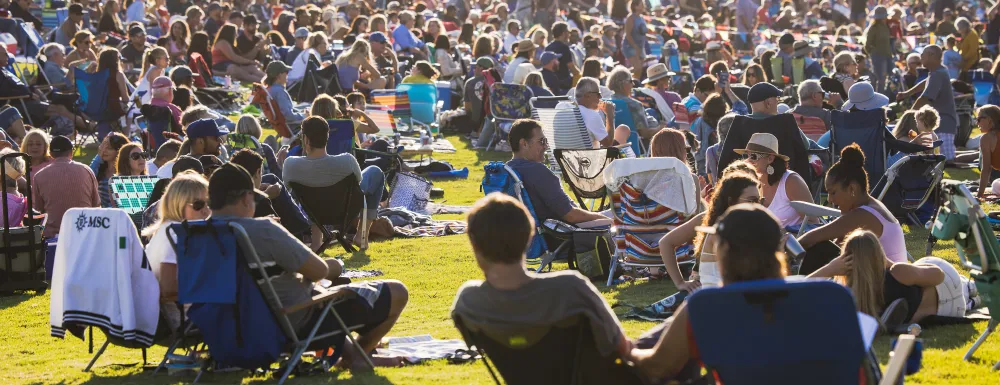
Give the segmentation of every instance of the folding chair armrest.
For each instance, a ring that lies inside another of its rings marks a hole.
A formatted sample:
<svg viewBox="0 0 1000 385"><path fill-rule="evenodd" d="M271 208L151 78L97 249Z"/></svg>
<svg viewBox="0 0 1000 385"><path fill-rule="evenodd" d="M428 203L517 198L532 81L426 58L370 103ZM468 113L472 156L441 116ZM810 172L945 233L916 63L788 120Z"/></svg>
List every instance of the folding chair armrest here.
<svg viewBox="0 0 1000 385"><path fill-rule="evenodd" d="M890 354L891 356L885 372L879 385L892 385L896 384L898 379L902 376L906 366L906 362L911 352L914 348L916 341L916 336L905 334L899 336L895 347Z"/></svg>
<svg viewBox="0 0 1000 385"><path fill-rule="evenodd" d="M835 209L803 201L793 201L789 204L800 214L812 217L837 217L841 216L840 211Z"/></svg>
<svg viewBox="0 0 1000 385"><path fill-rule="evenodd" d="M310 307L314 305L331 301L346 299L346 298L354 293L350 291L341 289L333 290L318 294L313 296L310 301L305 302L283 308L282 312L286 314L290 314Z"/></svg>
<svg viewBox="0 0 1000 385"><path fill-rule="evenodd" d="M24 95L20 96L10 96L0 97L0 101L18 100L25 99L29 99L33 96L31 95Z"/></svg>

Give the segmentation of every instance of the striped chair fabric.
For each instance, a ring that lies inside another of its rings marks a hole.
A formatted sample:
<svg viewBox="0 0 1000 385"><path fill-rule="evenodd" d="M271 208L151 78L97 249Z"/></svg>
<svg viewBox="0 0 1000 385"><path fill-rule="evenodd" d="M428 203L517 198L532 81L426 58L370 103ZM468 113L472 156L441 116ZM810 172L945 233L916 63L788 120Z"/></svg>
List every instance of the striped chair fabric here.
<svg viewBox="0 0 1000 385"><path fill-rule="evenodd" d="M659 239L665 234L686 222L688 218L681 213L658 204L627 182L623 182L618 192L611 193L614 226L618 229L614 237L618 252L626 263L633 264L663 265L658 244ZM689 248L680 248L678 258L679 263L691 259Z"/></svg>
<svg viewBox="0 0 1000 385"><path fill-rule="evenodd" d="M593 147L592 140L578 108L573 104L574 108L538 108L532 102L532 117L541 123L543 133L548 141L550 149L585 149Z"/></svg>

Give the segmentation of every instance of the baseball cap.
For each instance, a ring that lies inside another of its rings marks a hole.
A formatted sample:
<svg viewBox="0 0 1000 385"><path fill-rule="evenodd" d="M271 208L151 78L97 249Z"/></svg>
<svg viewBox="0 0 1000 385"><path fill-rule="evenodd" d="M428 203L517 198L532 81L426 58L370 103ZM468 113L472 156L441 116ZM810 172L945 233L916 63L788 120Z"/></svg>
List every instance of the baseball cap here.
<svg viewBox="0 0 1000 385"><path fill-rule="evenodd" d="M381 32L376 31L369 34L369 39L368 37L369 42L386 43L387 39L385 35Z"/></svg>
<svg viewBox="0 0 1000 385"><path fill-rule="evenodd" d="M697 226L695 230L707 234L715 234L727 242L732 250L751 250L767 252L774 252L780 250L783 233L779 222L771 212L759 204L751 203L742 203L730 207L713 226Z"/></svg>
<svg viewBox="0 0 1000 385"><path fill-rule="evenodd" d="M244 16L243 20L244 24L258 24L258 22L256 18L253 14L249 14L245 16Z"/></svg>
<svg viewBox="0 0 1000 385"><path fill-rule="evenodd" d="M166 76L160 76L155 78L151 86L153 89L164 88L174 88L174 84L172 80Z"/></svg>
<svg viewBox="0 0 1000 385"><path fill-rule="evenodd" d="M201 162L197 159L188 155L183 155L178 158L175 162L171 170L174 177L185 171L190 170L194 170L203 175L205 174L204 168Z"/></svg>
<svg viewBox="0 0 1000 385"><path fill-rule="evenodd" d="M180 65L172 69L170 73L170 78L174 83L178 83L182 80L184 80L195 76L192 70L188 67L184 65Z"/></svg>
<svg viewBox="0 0 1000 385"><path fill-rule="evenodd" d="M561 55L550 51L543 52L539 60L542 66L546 65L553 60L555 60L561 57Z"/></svg>
<svg viewBox="0 0 1000 385"><path fill-rule="evenodd" d="M770 83L764 82L760 82L751 87L748 93L748 102L752 104L760 102L773 97L781 97L781 91L776 87Z"/></svg>
<svg viewBox="0 0 1000 385"><path fill-rule="evenodd" d="M484 56L476 60L476 66L485 69L491 69L494 67L494 63L492 59Z"/></svg>
<svg viewBox="0 0 1000 385"><path fill-rule="evenodd" d="M233 163L226 163L217 169L212 175L209 182L209 195L210 207L217 209L223 206L225 201L229 197L248 192L252 192L260 198L266 198L266 195L255 188L255 185L249 172L243 167Z"/></svg>
<svg viewBox="0 0 1000 385"><path fill-rule="evenodd" d="M64 136L58 135L53 137L50 143L49 147L50 153L58 155L73 150L73 144L71 140Z"/></svg>
<svg viewBox="0 0 1000 385"><path fill-rule="evenodd" d="M135 25L130 28L128 32L129 37L132 37L137 36L141 34L145 34L145 30L141 26Z"/></svg>
<svg viewBox="0 0 1000 385"><path fill-rule="evenodd" d="M283 73L289 72L292 68L280 60L276 60L270 62L266 68L266 74L268 78L274 78Z"/></svg>
<svg viewBox="0 0 1000 385"><path fill-rule="evenodd" d="M785 33L780 37L779 42L780 45L789 45L794 44L795 40L794 36L793 35L789 33Z"/></svg>
<svg viewBox="0 0 1000 385"><path fill-rule="evenodd" d="M295 38L306 38L308 37L310 32L307 28L303 27L300 27L295 30L294 35Z"/></svg>
<svg viewBox="0 0 1000 385"><path fill-rule="evenodd" d="M206 118L198 120L190 124L187 128L187 137L190 139L205 137L217 137L229 134L227 129L218 125L218 124L215 120Z"/></svg>
<svg viewBox="0 0 1000 385"><path fill-rule="evenodd" d="M71 14L81 15L84 14L84 10L82 5L77 3L73 3L68 6L68 13Z"/></svg>

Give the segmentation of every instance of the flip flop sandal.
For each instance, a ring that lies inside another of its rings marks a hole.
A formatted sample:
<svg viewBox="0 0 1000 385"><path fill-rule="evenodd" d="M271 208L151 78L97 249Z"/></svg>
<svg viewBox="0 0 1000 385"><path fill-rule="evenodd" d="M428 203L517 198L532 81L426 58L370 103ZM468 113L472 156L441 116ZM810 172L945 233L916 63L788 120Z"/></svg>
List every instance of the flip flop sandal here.
<svg viewBox="0 0 1000 385"><path fill-rule="evenodd" d="M481 357L477 351L465 349L457 349L454 353L450 353L445 357L449 363L454 364L463 364L472 362Z"/></svg>

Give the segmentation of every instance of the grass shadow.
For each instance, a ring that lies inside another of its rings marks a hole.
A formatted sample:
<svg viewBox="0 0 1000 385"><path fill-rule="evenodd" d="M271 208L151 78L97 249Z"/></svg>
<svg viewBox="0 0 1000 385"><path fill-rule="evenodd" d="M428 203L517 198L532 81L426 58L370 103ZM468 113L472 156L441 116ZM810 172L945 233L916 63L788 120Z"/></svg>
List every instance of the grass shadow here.
<svg viewBox="0 0 1000 385"><path fill-rule="evenodd" d="M126 374L102 376L95 374L80 383L86 385L151 384L165 384L188 383L194 380L194 376L170 376L163 372L153 375L151 369ZM340 370L333 370L329 372L306 375L291 375L285 383L291 384L302 383L316 384L327 383L347 384L388 385L393 383L387 378L377 373L353 373L347 378L348 371ZM202 384L275 384L280 375L281 371L274 371L264 374L258 372L254 373L247 371L238 371L236 372L216 373L206 372L198 381ZM101 368L128 368L135 365L121 364L109 364L103 366L95 367L99 372ZM40 382L34 384L44 384ZM47 385L52 383L43 383Z"/></svg>
<svg viewBox="0 0 1000 385"><path fill-rule="evenodd" d="M14 307L25 301L31 299L32 297L44 295L44 291L23 290L25 291L17 291L10 293L3 293L0 297L0 310Z"/></svg>

